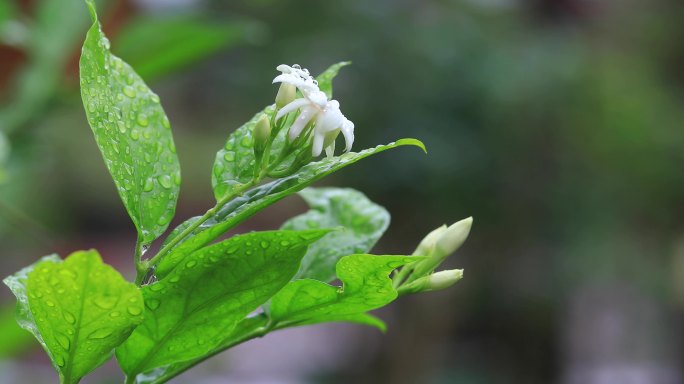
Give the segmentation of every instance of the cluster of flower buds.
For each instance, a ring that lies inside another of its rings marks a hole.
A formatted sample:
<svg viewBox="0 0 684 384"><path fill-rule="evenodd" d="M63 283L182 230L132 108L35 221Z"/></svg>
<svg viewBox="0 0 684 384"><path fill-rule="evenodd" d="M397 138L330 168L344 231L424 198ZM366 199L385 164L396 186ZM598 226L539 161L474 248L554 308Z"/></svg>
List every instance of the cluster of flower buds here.
<svg viewBox="0 0 684 384"><path fill-rule="evenodd" d="M293 142L302 135L307 136L312 130L313 136L311 154L315 157L320 155L325 148L327 157L334 156L335 140L341 131L346 142L345 151L350 151L354 140L354 124L343 115L340 109L340 103L336 100L329 100L324 92L320 90L317 82L309 73L308 69L303 69L298 65L289 66L283 64L276 68L282 73L273 79L273 83L281 83L276 99L277 114L274 120L278 121L293 112L298 112L297 117L289 128L288 135L289 142ZM298 89L302 97L296 98Z"/></svg>
<svg viewBox="0 0 684 384"><path fill-rule="evenodd" d="M394 284L400 294L405 294L439 290L449 287L461 279L463 275L463 270L446 270L434 273L434 270L450 255L462 246L469 234L473 220L470 216L449 226L444 225L432 231L421 242L412 255L424 257L424 259L408 265L399 271L394 278Z"/></svg>

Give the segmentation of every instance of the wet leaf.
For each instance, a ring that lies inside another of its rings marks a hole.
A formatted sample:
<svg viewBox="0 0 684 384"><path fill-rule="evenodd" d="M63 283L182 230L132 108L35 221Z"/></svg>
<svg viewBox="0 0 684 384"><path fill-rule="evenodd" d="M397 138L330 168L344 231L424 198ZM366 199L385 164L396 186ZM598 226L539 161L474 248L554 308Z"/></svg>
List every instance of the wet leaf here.
<svg viewBox="0 0 684 384"><path fill-rule="evenodd" d="M352 254L362 254L370 251L388 227L390 220L390 215L384 208L372 202L361 192L348 188L308 188L299 192L311 209L307 212L291 219L282 226L283 229L297 230L327 228L339 228L340 230L333 231L320 240L309 247L296 278L309 278L327 282L335 279L335 265L341 257Z"/></svg>
<svg viewBox="0 0 684 384"><path fill-rule="evenodd" d="M128 376L132 376L159 367L200 357L208 353L222 341L222 337L230 333L238 323L282 288L295 274L308 245L325 235L329 231L317 230L313 231L286 231L256 232L235 236L227 240L201 249L191 254L160 280L143 288L146 308L144 322L117 351L117 359Z"/></svg>
<svg viewBox="0 0 684 384"><path fill-rule="evenodd" d="M74 383L110 358L114 348L123 342L138 324L142 323L143 305L142 295L135 285L128 282L113 268L103 263L98 253L93 250L75 252L62 261L56 256L47 257L9 277L4 280L18 299L17 314L19 324L33 334L43 346L49 356L63 383Z"/></svg>
<svg viewBox="0 0 684 384"><path fill-rule="evenodd" d="M331 66L318 76L316 78L317 82L318 80L319 89L327 95L328 99L331 99L333 94L332 83L333 80L337 75L342 67L352 64L350 61L346 61L337 63Z"/></svg>
<svg viewBox="0 0 684 384"><path fill-rule="evenodd" d="M389 144L378 146L358 152L352 152L308 164L291 176L275 180L252 189L237 197L221 208L215 215L200 226L194 231L192 236L181 242L161 259L156 271L157 275L162 277L191 252L205 246L232 228L261 210L285 197L301 190L320 179L360 160L386 150L402 146L415 146L425 150L423 143L415 139L402 139Z"/></svg>
<svg viewBox="0 0 684 384"><path fill-rule="evenodd" d="M270 313L273 320L282 325L293 326L323 322L342 317L351 317L358 316L368 311L387 305L396 298L398 294L392 286L392 282L388 275L395 269L418 260L414 257L396 256L382 256L363 254L344 256L337 264L337 275L343 284L341 288L311 279L296 280L287 284L279 293L272 298L270 309Z"/></svg>
<svg viewBox="0 0 684 384"><path fill-rule="evenodd" d="M109 42L101 30L92 1L87 1L94 21L84 43L80 63L80 73L81 93L88 120L98 145L121 198L144 243L150 243L165 231L174 214L180 183L180 169L169 121L160 103L159 97L153 93L131 67L109 51Z"/></svg>

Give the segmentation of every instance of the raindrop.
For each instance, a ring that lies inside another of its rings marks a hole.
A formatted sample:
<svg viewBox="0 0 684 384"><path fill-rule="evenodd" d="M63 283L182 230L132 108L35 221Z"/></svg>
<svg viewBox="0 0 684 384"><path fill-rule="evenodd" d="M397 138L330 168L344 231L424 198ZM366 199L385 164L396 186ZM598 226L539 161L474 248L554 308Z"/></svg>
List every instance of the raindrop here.
<svg viewBox="0 0 684 384"><path fill-rule="evenodd" d="M156 299L150 299L145 302L145 303L148 308L152 310L156 310L160 305L160 300Z"/></svg>
<svg viewBox="0 0 684 384"><path fill-rule="evenodd" d="M142 313L142 309L138 307L135 307L131 306L127 308L128 313L134 316L140 315Z"/></svg>
<svg viewBox="0 0 684 384"><path fill-rule="evenodd" d="M154 179L152 178L147 178L145 182L144 181L143 190L145 192L149 192L153 190L154 186Z"/></svg>
<svg viewBox="0 0 684 384"><path fill-rule="evenodd" d="M113 332L111 329L107 328L100 328L90 333L88 336L89 339L102 339L110 336Z"/></svg>
<svg viewBox="0 0 684 384"><path fill-rule="evenodd" d="M192 268L198 263L194 260L191 260L189 261L185 264L186 268Z"/></svg>
<svg viewBox="0 0 684 384"><path fill-rule="evenodd" d="M95 297L97 298L93 299L93 303L98 307L102 309L110 309L116 306L118 299L115 297Z"/></svg>
<svg viewBox="0 0 684 384"><path fill-rule="evenodd" d="M166 189L170 189L172 185L171 177L168 175L162 175L158 177L158 180L161 186Z"/></svg>
<svg viewBox="0 0 684 384"><path fill-rule="evenodd" d="M139 113L137 117L137 122L140 126L145 127L146 127L149 125L149 121L147 115L143 114L145 113Z"/></svg>
<svg viewBox="0 0 684 384"><path fill-rule="evenodd" d="M136 92L134 88L130 86L125 86L123 89L123 91L124 95L130 98L132 98L136 97Z"/></svg>
<svg viewBox="0 0 684 384"><path fill-rule="evenodd" d="M75 319L74 315L67 311L65 311L64 310L63 315L65 319L68 323L73 324L75 323Z"/></svg>
<svg viewBox="0 0 684 384"><path fill-rule="evenodd" d="M118 311L114 311L109 314L109 315L111 318L115 318L120 316L122 314Z"/></svg>
<svg viewBox="0 0 684 384"><path fill-rule="evenodd" d="M62 334L56 334L55 338L61 347L68 351L70 348L70 339L66 336Z"/></svg>

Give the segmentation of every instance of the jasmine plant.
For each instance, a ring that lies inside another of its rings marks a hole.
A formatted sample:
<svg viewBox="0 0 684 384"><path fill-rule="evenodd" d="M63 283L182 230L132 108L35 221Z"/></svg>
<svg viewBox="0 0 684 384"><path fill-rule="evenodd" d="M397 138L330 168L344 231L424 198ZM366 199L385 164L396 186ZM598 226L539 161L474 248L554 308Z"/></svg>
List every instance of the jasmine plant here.
<svg viewBox="0 0 684 384"><path fill-rule="evenodd" d="M354 322L385 330L385 324L368 312L390 303L399 296L447 288L462 278L462 270L433 271L464 242L470 230L472 218L438 228L426 236L411 255L373 255L368 253L389 225L389 213L359 192L348 188L306 188L314 182L338 170L377 153L403 146L425 147L418 139L404 139L353 153L354 124L341 113L340 103L332 98L332 81L346 62L333 65L315 78L298 65L280 65L273 83L281 83L274 102L230 135L224 147L218 151L211 174L216 204L203 214L187 219L167 234L157 253L149 257L145 251L166 232L173 217L181 183L180 167L168 119L157 97L129 65L109 52L110 44L101 30L93 0L86 1L94 21L86 36L80 61L81 94L87 118L121 199L138 232L133 255L137 279L129 283L112 267L103 263L97 250L76 251L62 260L58 255L49 255L3 280L17 297L17 318L20 325L31 332L49 355L61 383L76 383L114 355L126 376L125 383L163 383L224 350L281 329L327 322ZM298 192L312 209L289 220L278 230L246 233L219 240L228 231L271 204ZM335 140L341 132L345 142L344 153L336 155ZM329 284L339 278L340 286Z"/></svg>

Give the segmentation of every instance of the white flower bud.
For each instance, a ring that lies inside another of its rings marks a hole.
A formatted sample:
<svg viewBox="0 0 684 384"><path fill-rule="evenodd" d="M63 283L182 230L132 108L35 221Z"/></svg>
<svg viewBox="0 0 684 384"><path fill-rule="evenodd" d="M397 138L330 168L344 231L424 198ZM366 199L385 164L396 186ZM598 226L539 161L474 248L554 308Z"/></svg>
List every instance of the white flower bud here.
<svg viewBox="0 0 684 384"><path fill-rule="evenodd" d="M429 273L439 266L444 260L448 256L457 250L464 242L468 236L472 225L473 219L470 217L455 223L448 227L441 227L428 234L415 251L413 255L426 256L429 258L416 263L409 281L412 281L422 277Z"/></svg>
<svg viewBox="0 0 684 384"><path fill-rule="evenodd" d="M473 221L472 217L468 217L453 224L441 233L435 244L434 255L442 258L442 260L457 250L465 241L469 234Z"/></svg>
<svg viewBox="0 0 684 384"><path fill-rule="evenodd" d="M447 225L443 225L435 229L425 236L416 249L413 253L413 255L422 256L430 256L434 249L436 243L440 235L447 229Z"/></svg>
<svg viewBox="0 0 684 384"><path fill-rule="evenodd" d="M270 139L271 129L268 117L266 115L262 115L255 125L253 129L254 147L255 153L259 153L263 152L266 145Z"/></svg>
<svg viewBox="0 0 684 384"><path fill-rule="evenodd" d="M448 288L463 278L463 270L459 269L454 270L446 270L434 273L430 275L422 277L414 281L404 285L399 288L398 291L400 295L441 290Z"/></svg>
<svg viewBox="0 0 684 384"><path fill-rule="evenodd" d="M283 82L280 86L277 94L275 100L276 108L280 109L295 100L296 96L296 86L290 83Z"/></svg>

